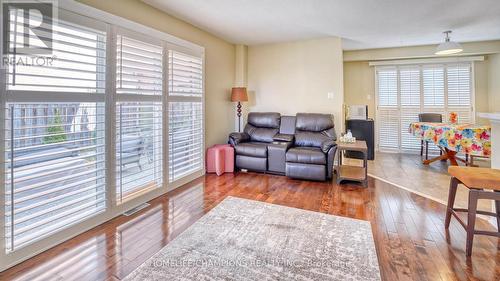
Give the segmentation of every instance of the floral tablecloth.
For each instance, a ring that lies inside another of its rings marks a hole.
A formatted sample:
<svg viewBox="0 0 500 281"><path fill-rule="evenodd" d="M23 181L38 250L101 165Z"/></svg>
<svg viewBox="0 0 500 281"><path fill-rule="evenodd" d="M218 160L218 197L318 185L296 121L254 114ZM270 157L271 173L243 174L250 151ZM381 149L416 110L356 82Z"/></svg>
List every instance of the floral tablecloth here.
<svg viewBox="0 0 500 281"><path fill-rule="evenodd" d="M476 156L490 157L491 153L491 142L490 138L491 132L491 126L485 126L469 124L451 124L441 123L415 122L410 124L409 132L425 141L433 142L437 145L450 150Z"/></svg>

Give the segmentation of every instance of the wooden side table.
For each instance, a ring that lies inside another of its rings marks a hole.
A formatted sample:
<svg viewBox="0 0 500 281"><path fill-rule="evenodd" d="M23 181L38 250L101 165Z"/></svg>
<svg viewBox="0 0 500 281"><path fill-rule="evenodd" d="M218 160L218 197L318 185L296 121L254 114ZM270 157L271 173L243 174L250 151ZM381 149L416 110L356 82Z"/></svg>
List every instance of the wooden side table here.
<svg viewBox="0 0 500 281"><path fill-rule="evenodd" d="M366 142L362 140L358 140L354 143L345 143L337 142L337 147L338 161L335 167L335 171L337 175L337 184L340 184L342 180L358 181L362 183L366 188L367 184L367 153L368 151ZM343 151L357 151L363 153L363 167L358 166L346 165L342 164L342 159Z"/></svg>

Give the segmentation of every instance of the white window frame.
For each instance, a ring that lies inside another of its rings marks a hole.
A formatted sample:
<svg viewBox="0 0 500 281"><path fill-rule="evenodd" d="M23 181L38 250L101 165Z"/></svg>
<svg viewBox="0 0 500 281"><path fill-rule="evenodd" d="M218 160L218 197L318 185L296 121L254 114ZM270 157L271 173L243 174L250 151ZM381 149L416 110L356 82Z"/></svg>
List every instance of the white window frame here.
<svg viewBox="0 0 500 281"><path fill-rule="evenodd" d="M399 123L398 127L400 127L401 104L400 99L400 84L399 69L400 67L417 66L420 70L421 87L420 96L420 109L423 110L423 101L424 97L422 80L423 82L422 70L424 66L431 65L445 65L444 77L445 97L445 108L447 108L447 82L446 73L447 66L459 63L463 64L466 63L470 63L471 110L471 122L475 123L475 112L476 108L475 101L475 76L474 61L483 61L485 57L479 56L473 57L442 58L430 59L400 60L390 61L370 62L368 66L374 66L375 96L375 145L376 151L380 151L379 140L379 132L380 126L377 121L379 116L379 97L378 70L389 69L397 69L397 75L398 107ZM385 149L384 152L403 153L407 152L401 150L401 143L400 134L398 134L399 138L398 142L399 144L398 148L393 150ZM401 128L398 128L398 132L401 132ZM443 116L445 120L448 117Z"/></svg>
<svg viewBox="0 0 500 281"><path fill-rule="evenodd" d="M99 102L104 102L106 109L105 132L106 154L106 211L31 244L7 254L5 252L4 223L5 225L4 207L0 208L0 258L0 272L10 267L111 219L134 207L166 193L204 174L205 153L202 153L203 161L203 167L198 171L169 185L168 176L168 91L168 63L164 63L162 104L163 110L163 186L140 195L117 205L116 194L116 161L115 157L116 115L116 56L116 37L117 31L134 33L133 39L138 34L147 34L148 40L157 40L163 44L163 60L168 62L168 50L180 48L184 52L191 52L203 58L203 148L205 143L205 76L205 68L204 47L137 23L77 2L73 0L59 1L59 9L80 15L87 18L84 25L91 26L96 23L100 25L104 25L107 32L106 49L106 85L105 94L80 94L71 93L68 97L64 97L63 93L55 93L46 92L43 96L16 92L15 101L6 91L6 73L4 69L0 69L0 136L4 140L5 120L5 106L7 102L33 102L37 100L45 102L53 102L76 101L83 102L88 101L93 103L98 95ZM0 160L3 164L4 159L5 143L0 141ZM5 207L5 197L4 188L0 188L0 205ZM0 165L0 181L4 182L5 165ZM149 97L141 96L141 101L147 101ZM127 96L122 96L119 100L126 100Z"/></svg>

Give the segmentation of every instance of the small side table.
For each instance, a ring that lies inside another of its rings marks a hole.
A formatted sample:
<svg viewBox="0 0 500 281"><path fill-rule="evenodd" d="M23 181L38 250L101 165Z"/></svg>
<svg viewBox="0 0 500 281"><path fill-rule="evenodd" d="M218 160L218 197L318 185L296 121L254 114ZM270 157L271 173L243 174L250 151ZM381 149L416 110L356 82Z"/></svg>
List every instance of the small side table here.
<svg viewBox="0 0 500 281"><path fill-rule="evenodd" d="M366 188L367 184L367 153L368 151L366 142L362 140L358 140L354 143L345 143L337 142L337 146L338 162L335 169L337 176L337 184L340 184L344 180L358 181L362 183ZM363 153L363 165L361 168L360 166L344 165L342 162L342 157L343 151L357 151Z"/></svg>

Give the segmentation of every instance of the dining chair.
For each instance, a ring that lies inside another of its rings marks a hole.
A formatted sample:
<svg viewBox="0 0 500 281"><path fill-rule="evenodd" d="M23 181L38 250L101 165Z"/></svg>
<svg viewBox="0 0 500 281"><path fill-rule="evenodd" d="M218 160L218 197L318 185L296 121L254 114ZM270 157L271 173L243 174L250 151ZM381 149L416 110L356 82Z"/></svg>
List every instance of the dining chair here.
<svg viewBox="0 0 500 281"><path fill-rule="evenodd" d="M418 115L419 121L420 122L429 122L442 123L443 119L441 114L433 113L422 113ZM425 158L427 161L428 157L428 148L429 142L427 141L421 140L421 146L420 153L421 157L423 155L424 143L425 141ZM442 155L442 151L440 149L440 155Z"/></svg>
<svg viewBox="0 0 500 281"><path fill-rule="evenodd" d="M472 167L449 166L448 171L451 176L448 200L445 219L445 229L449 229L451 219L453 215L466 230L466 256L471 257L474 235L484 235L500 237L500 170L496 169ZM475 230L476 214L484 215L496 218L497 226L497 231ZM458 184L464 185L468 190L468 204L467 208L455 208L454 205ZM478 200L490 200L495 202L495 212L490 212L477 209ZM467 220L464 221L457 213L467 213Z"/></svg>

